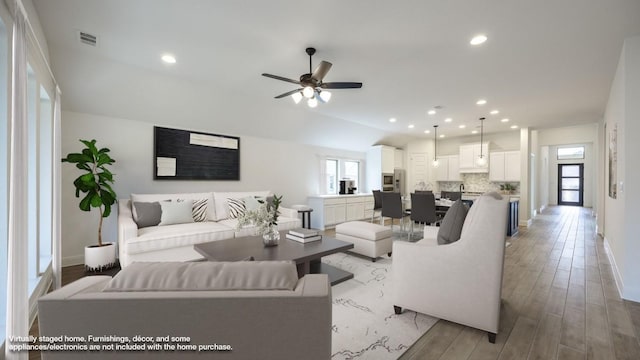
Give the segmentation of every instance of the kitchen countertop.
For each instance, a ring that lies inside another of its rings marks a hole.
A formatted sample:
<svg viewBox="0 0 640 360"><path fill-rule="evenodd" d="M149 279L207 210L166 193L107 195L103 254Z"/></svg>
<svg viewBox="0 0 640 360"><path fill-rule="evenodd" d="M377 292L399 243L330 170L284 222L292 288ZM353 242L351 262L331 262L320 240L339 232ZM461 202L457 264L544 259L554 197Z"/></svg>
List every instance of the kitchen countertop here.
<svg viewBox="0 0 640 360"><path fill-rule="evenodd" d="M332 198L346 198L355 197L370 196L374 195L371 193L358 193L354 194L346 194L342 195L338 194L320 195L310 195L307 197L314 198L325 198L323 199Z"/></svg>

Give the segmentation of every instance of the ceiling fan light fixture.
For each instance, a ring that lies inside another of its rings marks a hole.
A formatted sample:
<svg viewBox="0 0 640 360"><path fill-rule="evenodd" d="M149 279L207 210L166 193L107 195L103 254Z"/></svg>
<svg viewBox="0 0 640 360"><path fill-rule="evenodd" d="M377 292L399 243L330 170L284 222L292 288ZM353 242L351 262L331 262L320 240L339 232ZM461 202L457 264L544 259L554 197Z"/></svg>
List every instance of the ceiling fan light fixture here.
<svg viewBox="0 0 640 360"><path fill-rule="evenodd" d="M326 91L321 91L319 92L319 96L324 103L328 102L331 98L332 95L331 92L324 90Z"/></svg>
<svg viewBox="0 0 640 360"><path fill-rule="evenodd" d="M302 93L303 96L310 99L314 96L314 89L311 87L309 86L307 86L303 88Z"/></svg>
<svg viewBox="0 0 640 360"><path fill-rule="evenodd" d="M303 96L300 92L296 92L291 95L291 96L296 105L297 104L302 100Z"/></svg>
<svg viewBox="0 0 640 360"><path fill-rule="evenodd" d="M307 103L310 108L314 108L317 107L318 103L317 99L313 98L309 98L311 99L308 99Z"/></svg>

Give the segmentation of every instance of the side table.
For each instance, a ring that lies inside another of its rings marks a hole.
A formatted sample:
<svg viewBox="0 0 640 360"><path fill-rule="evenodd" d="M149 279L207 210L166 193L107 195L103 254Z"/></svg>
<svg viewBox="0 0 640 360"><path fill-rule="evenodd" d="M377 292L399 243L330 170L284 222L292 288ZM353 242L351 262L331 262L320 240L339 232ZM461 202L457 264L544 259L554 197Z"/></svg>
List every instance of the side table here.
<svg viewBox="0 0 640 360"><path fill-rule="evenodd" d="M304 205L292 205L291 208L297 210L298 214L302 214L302 227L305 228L310 229L310 215L313 210L311 207Z"/></svg>

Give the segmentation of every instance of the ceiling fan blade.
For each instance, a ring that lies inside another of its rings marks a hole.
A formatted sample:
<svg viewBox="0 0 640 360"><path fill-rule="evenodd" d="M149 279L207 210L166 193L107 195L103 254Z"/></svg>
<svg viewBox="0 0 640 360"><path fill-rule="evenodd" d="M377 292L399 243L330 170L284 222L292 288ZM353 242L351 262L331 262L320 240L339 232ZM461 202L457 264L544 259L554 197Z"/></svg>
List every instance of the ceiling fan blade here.
<svg viewBox="0 0 640 360"><path fill-rule="evenodd" d="M302 88L298 89L296 89L279 95L274 98L278 99L283 98L291 95L302 90Z"/></svg>
<svg viewBox="0 0 640 360"><path fill-rule="evenodd" d="M266 73L263 73L262 76L263 76L274 79L292 83L299 85L301 85L299 81L291 79L286 78L279 76Z"/></svg>
<svg viewBox="0 0 640 360"><path fill-rule="evenodd" d="M318 81L322 81L330 69L332 65L330 62L322 61L321 61L319 65L316 68L311 76L314 79Z"/></svg>
<svg viewBox="0 0 640 360"><path fill-rule="evenodd" d="M357 88L361 88L363 84L358 82L331 82L327 83L323 83L320 88L331 89L342 89Z"/></svg>

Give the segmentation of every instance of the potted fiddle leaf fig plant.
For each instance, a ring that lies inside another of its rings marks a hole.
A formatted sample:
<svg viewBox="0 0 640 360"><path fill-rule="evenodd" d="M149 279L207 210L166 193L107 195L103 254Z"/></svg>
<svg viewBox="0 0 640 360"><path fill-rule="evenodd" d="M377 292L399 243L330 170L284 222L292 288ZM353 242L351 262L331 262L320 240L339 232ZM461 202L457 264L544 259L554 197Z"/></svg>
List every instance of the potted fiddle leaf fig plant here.
<svg viewBox="0 0 640 360"><path fill-rule="evenodd" d="M75 164L76 168L81 171L81 175L76 178L73 183L75 187L75 197L80 198L80 193L84 194L79 204L79 208L83 211L89 211L93 208L97 208L100 214L97 244L85 247L85 269L91 271L99 271L113 267L116 262L115 243L102 243L102 231L103 219L110 215L112 207L117 202L117 196L112 187L114 180L112 172L107 168L116 161L109 156L110 149L106 148L98 149L95 139L90 141L86 140L79 140L85 147L78 153L70 153L61 161Z"/></svg>

